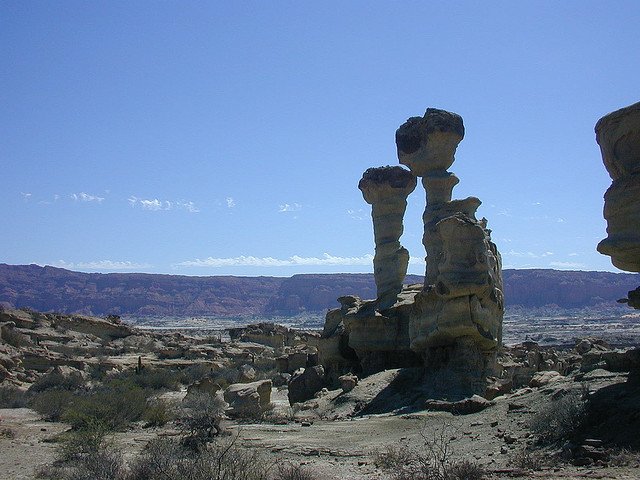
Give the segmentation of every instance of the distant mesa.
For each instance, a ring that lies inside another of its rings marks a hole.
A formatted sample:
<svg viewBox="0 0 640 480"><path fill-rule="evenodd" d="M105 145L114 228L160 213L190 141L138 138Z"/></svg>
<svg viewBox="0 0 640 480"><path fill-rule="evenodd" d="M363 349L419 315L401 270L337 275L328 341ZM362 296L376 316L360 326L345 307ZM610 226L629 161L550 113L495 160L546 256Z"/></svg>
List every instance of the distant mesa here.
<svg viewBox="0 0 640 480"><path fill-rule="evenodd" d="M288 278L276 277L248 277L216 276L204 277L127 273L83 273L52 267L0 264L0 304L10 308L26 307L45 312L75 313L102 316L110 314L125 316L195 316L208 315L221 317L319 315L339 305L336 299L348 292L361 298L376 298L377 292L373 274L299 274ZM532 269L528 270L503 270L504 290L507 307L541 307L555 305L561 308L581 308L613 303L640 284L640 275L627 273L567 271ZM424 284L424 276L406 275L404 284Z"/></svg>

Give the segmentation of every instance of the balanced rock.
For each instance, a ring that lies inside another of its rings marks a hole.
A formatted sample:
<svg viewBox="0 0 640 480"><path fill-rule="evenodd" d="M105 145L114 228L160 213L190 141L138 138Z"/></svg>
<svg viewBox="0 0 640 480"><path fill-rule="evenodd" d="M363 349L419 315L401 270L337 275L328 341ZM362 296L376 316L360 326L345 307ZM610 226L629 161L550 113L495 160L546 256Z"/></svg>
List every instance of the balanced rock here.
<svg viewBox="0 0 640 480"><path fill-rule="evenodd" d="M415 175L422 176L428 172L436 170L445 171L453 164L455 152L465 133L462 118L457 114L433 108L428 108L424 116L409 118L396 132L396 142L399 162L408 166Z"/></svg>
<svg viewBox="0 0 640 480"><path fill-rule="evenodd" d="M459 182L456 176L445 170L453 164L455 151L464 134L462 118L457 114L429 108L424 117L413 117L400 127L396 134L399 161L409 166L413 174L421 176L427 199L427 205L423 216L424 228L423 242L427 255L424 291L416 295L410 326L411 349L420 353L431 347L453 346L458 339L465 337L471 338L483 349L495 352L501 342L504 305L500 256L487 228L485 219L478 221L474 215L481 201L474 197L452 201L452 189Z"/></svg>

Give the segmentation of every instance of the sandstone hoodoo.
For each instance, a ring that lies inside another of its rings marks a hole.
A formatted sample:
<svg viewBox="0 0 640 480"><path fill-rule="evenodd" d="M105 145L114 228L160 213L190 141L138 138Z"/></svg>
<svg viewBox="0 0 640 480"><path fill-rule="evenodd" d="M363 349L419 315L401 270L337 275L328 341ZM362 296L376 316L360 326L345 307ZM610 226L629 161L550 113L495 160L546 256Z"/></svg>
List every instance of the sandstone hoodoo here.
<svg viewBox="0 0 640 480"><path fill-rule="evenodd" d="M355 370L367 374L384 369L423 365L430 371L452 375L451 385L453 390L462 385L470 392L484 393L486 376L494 374L495 355L501 342L504 305L500 254L491 239L486 219L477 220L475 213L481 201L474 197L452 201L452 189L460 180L447 170L454 163L457 146L464 136L463 120L458 114L430 108L423 117L412 117L396 131L396 140L399 162L409 167L410 171L397 167L372 168L366 171L359 185L367 202L372 204L376 253L374 267L378 299L369 301L353 296L340 297L341 308L329 312L319 347L321 360L327 369L328 378L335 380L340 374ZM408 252L399 244L407 198L417 183L416 177L421 177L426 193L427 204L423 217L427 269L424 284L402 286L408 262Z"/></svg>
<svg viewBox="0 0 640 480"><path fill-rule="evenodd" d="M358 185L366 202L372 205L372 215L375 243L374 274L377 290L377 298L380 308L392 306L396 302L397 296L402 290L403 281L406 275L409 259L409 253L400 243L400 238L403 232L403 219L407 204L406 198L416 188L416 178L408 171L398 166L392 166L366 169Z"/></svg>
<svg viewBox="0 0 640 480"><path fill-rule="evenodd" d="M613 265L623 270L640 273L640 102L603 116L596 124L596 140L600 147L604 164L613 181L605 195L604 216L607 221L607 229L608 237L600 242L597 248L600 253L610 256ZM640 308L640 287L634 291L629 292L628 304L636 308Z"/></svg>

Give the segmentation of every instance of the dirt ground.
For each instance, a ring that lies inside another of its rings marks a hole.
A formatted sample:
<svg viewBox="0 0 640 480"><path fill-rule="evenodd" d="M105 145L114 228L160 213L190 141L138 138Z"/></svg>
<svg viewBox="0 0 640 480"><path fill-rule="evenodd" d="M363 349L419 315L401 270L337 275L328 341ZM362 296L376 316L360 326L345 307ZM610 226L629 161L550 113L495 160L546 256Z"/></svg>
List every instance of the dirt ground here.
<svg viewBox="0 0 640 480"><path fill-rule="evenodd" d="M582 387L574 381L567 380L542 389L525 388L496 399L495 405L477 413L466 415L455 415L445 412L390 413L349 418L347 414L358 402L376 395L380 378L362 384L356 393L346 400L338 400L343 394L338 391L327 392L312 402L313 409L296 411L296 421L291 420L292 411L286 400L286 392L274 390L272 400L283 417L290 416L285 424L227 422L232 436L238 435L238 444L259 450L271 463L286 462L304 466L315 473L319 479L335 480L362 479L389 479L388 475L375 466L374 459L377 451L383 451L390 446L418 449L423 448L424 438L430 439L444 430L454 460L465 458L483 465L493 478L595 479L640 480L640 464L636 463L623 467L588 466L580 467L559 463L534 472L515 468L512 463L517 454L534 442L527 425L531 416L550 402L554 392ZM33 479L37 471L55 459L55 445L51 439L67 428L63 423L42 422L34 411L25 408L0 410L0 428L14 431L15 438L0 437L0 480ZM128 431L116 434L112 439L132 458L153 436L175 434L171 427L160 429L145 429L140 425ZM623 381L624 377L612 375L590 384L595 390L603 385Z"/></svg>

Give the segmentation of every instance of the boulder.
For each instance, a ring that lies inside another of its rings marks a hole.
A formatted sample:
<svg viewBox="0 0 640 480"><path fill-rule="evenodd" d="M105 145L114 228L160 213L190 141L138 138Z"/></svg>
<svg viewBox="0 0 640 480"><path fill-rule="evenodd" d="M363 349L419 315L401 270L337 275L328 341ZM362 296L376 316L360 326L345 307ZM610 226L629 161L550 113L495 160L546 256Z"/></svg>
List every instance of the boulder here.
<svg viewBox="0 0 640 480"><path fill-rule="evenodd" d="M562 375L556 371L542 371L534 374L532 378L529 383L529 386L534 387L540 387L545 386L551 383L554 383L559 381L566 380L566 377Z"/></svg>
<svg viewBox="0 0 640 480"><path fill-rule="evenodd" d="M293 375L288 385L288 398L291 405L295 403L300 403L313 398L315 394L321 390L325 385L325 374L323 366L318 366L310 367L300 370Z"/></svg>
<svg viewBox="0 0 640 480"><path fill-rule="evenodd" d="M339 377L338 379L340 383L343 393L347 393L354 389L358 382L358 377L352 374L347 374Z"/></svg>
<svg viewBox="0 0 640 480"><path fill-rule="evenodd" d="M427 410L438 411L444 411L449 412L455 415L465 415L479 412L495 404L496 403L477 395L472 395L474 396L457 401L436 400L430 399L425 402L425 407Z"/></svg>
<svg viewBox="0 0 640 480"><path fill-rule="evenodd" d="M254 418L259 416L270 407L272 383L271 380L262 380L258 382L234 384L230 385L224 392L224 399L229 405L228 413L233 416Z"/></svg>
<svg viewBox="0 0 640 480"><path fill-rule="evenodd" d="M240 367L239 372L239 383L250 383L255 381L257 377L257 373L255 369L251 365L245 364Z"/></svg>

